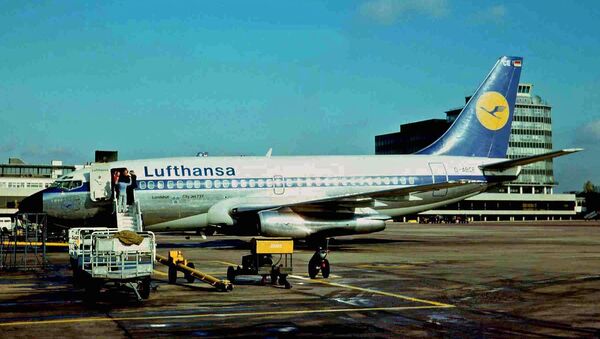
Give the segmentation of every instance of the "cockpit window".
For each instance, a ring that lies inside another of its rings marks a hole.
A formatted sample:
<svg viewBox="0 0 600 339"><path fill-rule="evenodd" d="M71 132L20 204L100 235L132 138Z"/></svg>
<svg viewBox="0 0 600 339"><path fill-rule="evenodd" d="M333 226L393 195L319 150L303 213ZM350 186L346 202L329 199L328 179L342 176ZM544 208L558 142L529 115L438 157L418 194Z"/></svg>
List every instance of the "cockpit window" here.
<svg viewBox="0 0 600 339"><path fill-rule="evenodd" d="M66 190L71 190L82 186L82 181L80 180L56 180L51 186L51 187L60 188Z"/></svg>
<svg viewBox="0 0 600 339"><path fill-rule="evenodd" d="M74 189L82 186L82 181L80 180L73 180L75 181L71 181L71 185L70 185L69 189Z"/></svg>

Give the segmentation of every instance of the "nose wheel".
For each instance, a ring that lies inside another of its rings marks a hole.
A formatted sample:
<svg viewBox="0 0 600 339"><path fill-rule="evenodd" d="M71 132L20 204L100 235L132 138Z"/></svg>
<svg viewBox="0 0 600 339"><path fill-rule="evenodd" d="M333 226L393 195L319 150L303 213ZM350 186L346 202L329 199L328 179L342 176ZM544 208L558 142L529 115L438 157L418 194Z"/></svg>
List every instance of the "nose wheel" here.
<svg viewBox="0 0 600 339"><path fill-rule="evenodd" d="M329 260L325 259L320 262L319 261L315 261L311 260L309 263L308 270L309 275L311 279L315 279L320 272L323 278L328 278L330 273L330 265Z"/></svg>

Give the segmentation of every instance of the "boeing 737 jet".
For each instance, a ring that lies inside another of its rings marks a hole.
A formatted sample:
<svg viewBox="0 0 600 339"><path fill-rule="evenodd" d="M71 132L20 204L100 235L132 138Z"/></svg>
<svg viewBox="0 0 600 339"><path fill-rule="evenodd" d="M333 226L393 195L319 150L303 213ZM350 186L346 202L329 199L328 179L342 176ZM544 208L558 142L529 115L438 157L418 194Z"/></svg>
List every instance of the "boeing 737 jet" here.
<svg viewBox="0 0 600 339"><path fill-rule="evenodd" d="M432 209L476 195L497 184L517 179L523 165L575 152L580 149L567 149L519 159L506 159L518 84L522 67L522 58L504 56L497 61L450 128L434 143L413 155L309 156L221 157L189 157L119 161L108 163L96 163L58 179L54 185L26 199L20 206L23 212L45 211L55 222L66 224L104 226L127 220L143 224L144 230L157 231L218 229L222 233L234 235L257 235L315 240L319 241L335 236L370 233L383 230L387 219ZM113 173L126 170L137 172L137 186L134 191L135 201L128 215L119 217L115 207Z"/></svg>

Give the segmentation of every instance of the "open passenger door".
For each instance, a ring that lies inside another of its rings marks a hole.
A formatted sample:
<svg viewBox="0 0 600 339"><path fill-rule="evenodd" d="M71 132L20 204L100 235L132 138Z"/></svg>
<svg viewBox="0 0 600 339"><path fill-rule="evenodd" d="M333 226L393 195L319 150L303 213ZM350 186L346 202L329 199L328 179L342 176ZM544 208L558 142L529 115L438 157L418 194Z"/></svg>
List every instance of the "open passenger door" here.
<svg viewBox="0 0 600 339"><path fill-rule="evenodd" d="M110 200L112 197L112 189L111 184L112 178L110 166L108 163L95 163L91 165L90 176L90 197L92 201L101 201Z"/></svg>

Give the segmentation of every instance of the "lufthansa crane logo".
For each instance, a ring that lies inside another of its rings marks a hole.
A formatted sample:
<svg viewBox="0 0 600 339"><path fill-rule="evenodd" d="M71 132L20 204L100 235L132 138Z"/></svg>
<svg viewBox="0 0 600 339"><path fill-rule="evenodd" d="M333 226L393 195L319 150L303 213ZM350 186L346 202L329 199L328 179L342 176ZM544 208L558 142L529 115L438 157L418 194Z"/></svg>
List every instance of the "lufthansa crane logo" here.
<svg viewBox="0 0 600 339"><path fill-rule="evenodd" d="M490 91L492 92L487 92L480 96L476 104L476 115L480 123L486 128L493 131L498 130L505 126L510 115L508 102L504 96L498 92Z"/></svg>

